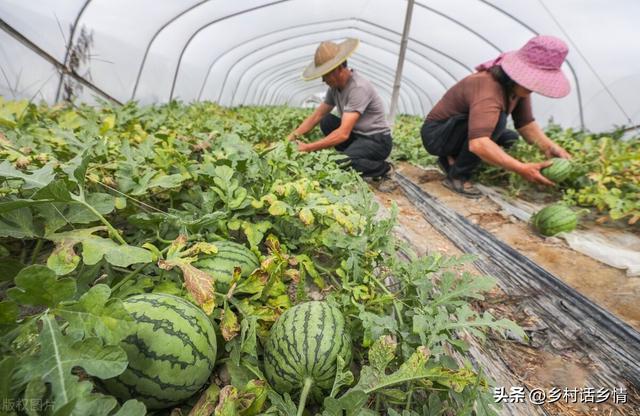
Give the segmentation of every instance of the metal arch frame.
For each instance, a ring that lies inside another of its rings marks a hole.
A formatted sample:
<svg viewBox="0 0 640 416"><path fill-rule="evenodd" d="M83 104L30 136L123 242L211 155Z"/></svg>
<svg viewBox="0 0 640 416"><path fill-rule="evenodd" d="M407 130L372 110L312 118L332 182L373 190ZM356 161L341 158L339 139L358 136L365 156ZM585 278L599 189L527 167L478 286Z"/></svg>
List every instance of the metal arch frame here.
<svg viewBox="0 0 640 416"><path fill-rule="evenodd" d="M69 52L72 46L75 35L76 30L78 26L79 21L84 13L89 4L93 0L86 0L75 18L74 23L71 29L67 46L65 53L65 57L63 63L62 63L64 67L67 67L69 58L70 52ZM61 72L59 81L58 86L56 91L55 102L58 102L60 95L63 81L65 76L64 72Z"/></svg>
<svg viewBox="0 0 640 416"><path fill-rule="evenodd" d="M173 98L175 87L183 57L187 49L195 37L202 31L213 24L235 17L242 15L271 6L291 1L293 0L276 0L267 3L224 16L218 19L215 19L203 26L202 26L193 33L183 47L178 60L172 83L169 99L171 101Z"/></svg>
<svg viewBox="0 0 640 416"><path fill-rule="evenodd" d="M184 53L191 42L200 31L209 26L220 21L239 15L251 12L255 10L289 1L291 0L278 0L228 15L213 21L202 27L193 33L183 48L175 71L171 90L170 99L172 99L178 74ZM584 129L584 120L582 96L580 87L580 83L572 64L567 60L567 64L571 71L576 84L576 88L581 125ZM537 35L537 31L530 27L525 23L508 12L493 4L485 0L478 0L482 3L490 7L508 17L533 33ZM466 29L477 35L474 31L451 17L417 2L418 6L444 17L460 25ZM77 16L72 31L74 35L70 35L70 42L72 42L76 29L80 20L91 0L87 0ZM182 15L176 17L165 24L157 34ZM56 98L57 101L62 81L64 75L62 73ZM151 45L151 41L147 47L145 54L147 53ZM65 59L65 65L68 58L69 47ZM137 80L134 91L137 89L139 79ZM481 38L490 44L487 39L481 36ZM412 42L420 43L413 39ZM204 1L198 4L204 4ZM144 65L142 64L141 71Z"/></svg>
<svg viewBox="0 0 640 416"><path fill-rule="evenodd" d="M420 108L424 114L425 107L424 103L420 95L426 96L432 106L434 102L426 91L412 81L407 80L408 85L413 88L411 91L417 98ZM376 72L385 73L389 74L393 71L387 70L380 64L363 59L359 57L351 57L348 62L361 63L372 68L379 65L382 69L376 69ZM258 88L263 90L257 95L258 99L255 101L259 104L263 102L269 102L264 95L266 95L266 89L261 86L268 82L268 79L266 79ZM287 67L291 64L305 61L309 58L297 58L277 65L280 67ZM274 80L270 85L274 85L276 83L281 81L285 78L282 75ZM274 71L268 76L271 77L275 74L282 72L280 69ZM290 71L284 74L285 75L290 75ZM405 93L408 97L411 94L407 94L405 89ZM271 101L275 101L274 97Z"/></svg>
<svg viewBox="0 0 640 416"><path fill-rule="evenodd" d="M150 50L156 39L164 30L166 28L184 15L207 2L212 0L203 0L199 2L186 9L163 24L155 33L147 45L138 72L131 97L131 100L134 100L138 89L140 79Z"/></svg>
<svg viewBox="0 0 640 416"><path fill-rule="evenodd" d="M443 90L447 91L448 87L442 81L431 72L422 65L413 60L409 59L407 60L425 72L439 84L442 86ZM439 65L418 52L412 51L414 53L419 57L423 58L426 61L445 71L447 71ZM371 46L373 47L387 52L393 54L394 52L381 46L370 43ZM390 39L381 37L366 31L363 32L368 33L375 39L383 39L393 43ZM255 80L260 77L254 77L250 82L249 87L249 91ZM446 72L451 76L453 81L456 82L457 80L453 75ZM250 55L249 53L241 58L243 59ZM232 100L235 100L235 94L232 95ZM248 97L245 93L244 99L245 101ZM429 96L429 101L433 102L430 97ZM221 98L219 95L219 102Z"/></svg>
<svg viewBox="0 0 640 416"><path fill-rule="evenodd" d="M280 44L282 41L275 41L266 45L253 49L235 61L226 71L224 79L218 97L218 102L222 101L222 96L226 87L229 75L235 66L246 59L251 57L255 51L259 51L271 46ZM394 42L387 38L378 35L374 33L363 29L352 27L346 27L344 28L338 28L327 31L311 32L298 37L300 38L326 32L344 30L356 30L368 34L377 39L382 39L392 43ZM454 81L458 80L442 66L418 52L417 52L412 49L411 52L421 57L426 61L434 65L450 75ZM447 89L446 85L437 77L431 72L426 69L424 71L441 85L445 91ZM239 81L235 86L231 95L233 103L235 99L238 87L244 76L245 70ZM369 43L373 46L377 48L393 54L394 52L373 43ZM409 61L420 68L424 67L411 60ZM358 20L360 22L370 24L370 22ZM245 100L247 97L245 94Z"/></svg>
<svg viewBox="0 0 640 416"><path fill-rule="evenodd" d="M205 76L198 98L200 100L212 69L217 62L229 53L241 46L243 47L256 40L278 33L296 29L302 27L314 26L324 24L348 21L353 21L357 23L363 23L380 27L366 20L351 17L351 18L326 20L303 25L295 25L269 32L249 39L238 44L219 55L211 62ZM411 51L440 69L455 81L458 79L443 66L415 50ZM393 43L394 42L390 39L359 28L356 29ZM437 52L448 58L448 56L439 50L434 50ZM434 76L434 78L446 88L441 80ZM394 33L396 33L386 28L384 30ZM225 81L223 84L223 90L226 83Z"/></svg>
<svg viewBox="0 0 640 416"><path fill-rule="evenodd" d="M289 49L285 51L280 51L272 55L272 57L280 55L280 54L288 52L292 50L293 49ZM306 48L309 45L301 45L294 49ZM235 96L234 94L231 98L231 105L233 105L235 100ZM281 63L274 65L270 68L276 67L280 67L284 64ZM271 94L271 99L266 99L265 97L265 101L273 101L273 99L274 93ZM285 65L292 61L299 59L300 58L294 58L285 63ZM288 76L296 76L298 75L288 74ZM245 95L245 101L247 97ZM375 71L378 72L380 71Z"/></svg>
<svg viewBox="0 0 640 416"><path fill-rule="evenodd" d="M571 72L573 76L576 86L576 92L577 96L580 121L581 128L584 130L585 126L584 122L583 103L579 80L577 74L570 61L567 58L565 61ZM508 12L491 3L486 0L477 0L484 4L503 14L519 24L534 34L539 36L539 33L531 27L524 22L519 19Z"/></svg>
<svg viewBox="0 0 640 416"><path fill-rule="evenodd" d="M306 82L301 80L297 77L292 79L293 74L285 74L285 77L280 85L272 91L270 102L278 102L278 99L285 98L287 95L285 92L288 88L294 88L294 91L289 91L288 95L291 96L295 93L295 88L301 85L306 85ZM415 112L420 106L420 101L416 94L413 97L408 94L404 94L401 98L402 104L407 110L410 108ZM372 71L370 75L367 76L371 83L377 86L387 85L386 76L380 72L376 71ZM317 89L317 85L309 85L312 86ZM381 89L386 91L386 88Z"/></svg>
<svg viewBox="0 0 640 416"><path fill-rule="evenodd" d="M225 88L227 79L229 74L235 65L253 55L253 51L244 55L239 59L235 61L233 65L227 69L225 80L219 94L218 101L221 101L222 94ZM410 59L411 63L424 70L427 74L439 83L446 92L447 86L430 72L421 65ZM235 99L238 87L241 83L248 69L242 72L239 82L237 83L231 96L231 102L235 101ZM418 52L414 52L419 56L438 67L444 70L441 66ZM369 33L375 39L383 39L392 42L391 40L376 35L370 32L364 31L365 33ZM394 52L372 43L370 44L374 47L393 54ZM280 42L274 42L269 45L276 45ZM451 74L453 81L458 80ZM263 51L264 47L257 49ZM343 29L335 29L339 31ZM245 94L245 99L247 98Z"/></svg>
<svg viewBox="0 0 640 416"><path fill-rule="evenodd" d="M407 81L407 83L411 89L402 92L405 96L410 98L414 109L416 106L416 102L419 109L424 113L425 106L421 96L426 96L432 106L433 104L431 98L422 88L414 84L413 81ZM373 71L373 73L386 76L394 76L391 70L381 65L359 57L351 57L349 61L366 66ZM258 103L264 102L266 103L278 101L276 100L282 95L279 91L286 85L277 86L273 91L271 100L269 100L261 94ZM274 88L275 85L285 80L287 76L291 77L290 70L288 73L280 74L280 76L272 81L268 88ZM294 61L291 61L278 65L282 67L287 67ZM299 58L295 60L301 62L309 58Z"/></svg>

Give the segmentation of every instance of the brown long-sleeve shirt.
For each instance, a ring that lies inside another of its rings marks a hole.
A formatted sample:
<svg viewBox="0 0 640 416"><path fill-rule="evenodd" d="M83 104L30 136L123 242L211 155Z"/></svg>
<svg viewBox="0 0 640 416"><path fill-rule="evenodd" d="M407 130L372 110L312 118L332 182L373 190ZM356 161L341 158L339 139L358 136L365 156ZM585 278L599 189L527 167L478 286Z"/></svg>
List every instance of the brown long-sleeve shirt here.
<svg viewBox="0 0 640 416"><path fill-rule="evenodd" d="M530 96L525 98L514 96L510 97L508 109L504 91L502 87L492 76L489 72L483 71L469 75L461 80L448 90L427 115L426 120L433 121L442 121L459 114L469 114L468 129L468 139L483 137L489 137L495 129L500 113L504 111L512 115L515 127L517 129L533 121Z"/></svg>

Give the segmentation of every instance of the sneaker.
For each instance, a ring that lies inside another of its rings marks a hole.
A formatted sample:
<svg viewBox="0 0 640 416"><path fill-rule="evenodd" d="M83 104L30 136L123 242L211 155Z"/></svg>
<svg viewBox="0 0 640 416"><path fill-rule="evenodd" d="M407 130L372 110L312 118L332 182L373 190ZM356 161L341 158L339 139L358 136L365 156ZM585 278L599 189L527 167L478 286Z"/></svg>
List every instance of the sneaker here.
<svg viewBox="0 0 640 416"><path fill-rule="evenodd" d="M377 189L381 192L391 192L396 189L398 185L394 178L395 176L395 169L393 165L389 163L389 169L386 173L379 177L373 179L378 182Z"/></svg>

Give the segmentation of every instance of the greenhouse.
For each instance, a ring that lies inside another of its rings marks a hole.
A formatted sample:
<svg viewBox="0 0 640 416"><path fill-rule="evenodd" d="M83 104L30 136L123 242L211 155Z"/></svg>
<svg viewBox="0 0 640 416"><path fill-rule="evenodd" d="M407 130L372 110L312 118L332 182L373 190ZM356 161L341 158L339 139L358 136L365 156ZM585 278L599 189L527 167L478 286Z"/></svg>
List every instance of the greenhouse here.
<svg viewBox="0 0 640 416"><path fill-rule="evenodd" d="M332 416L345 415L640 415L640 99L639 3L635 1L377 0L154 0L2 0L0 10L0 415Z"/></svg>

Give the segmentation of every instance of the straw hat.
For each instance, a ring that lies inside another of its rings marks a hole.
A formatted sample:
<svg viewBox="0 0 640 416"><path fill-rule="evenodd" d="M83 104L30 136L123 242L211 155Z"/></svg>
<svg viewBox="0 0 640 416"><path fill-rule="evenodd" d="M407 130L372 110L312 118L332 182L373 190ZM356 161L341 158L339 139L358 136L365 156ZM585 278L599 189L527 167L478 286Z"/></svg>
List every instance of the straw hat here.
<svg viewBox="0 0 640 416"><path fill-rule="evenodd" d="M532 91L551 98L559 98L568 95L570 91L570 84L561 67L568 53L568 47L561 39L551 36L539 35L529 40L523 47L518 50L504 53L494 60L486 62L476 67L477 70L485 70L494 65L500 65L510 78L520 85Z"/></svg>
<svg viewBox="0 0 640 416"><path fill-rule="evenodd" d="M359 39L349 38L338 44L330 41L326 41L321 43L316 50L313 62L306 67L302 75L303 80L311 80L322 76L330 72L348 59L359 45Z"/></svg>

